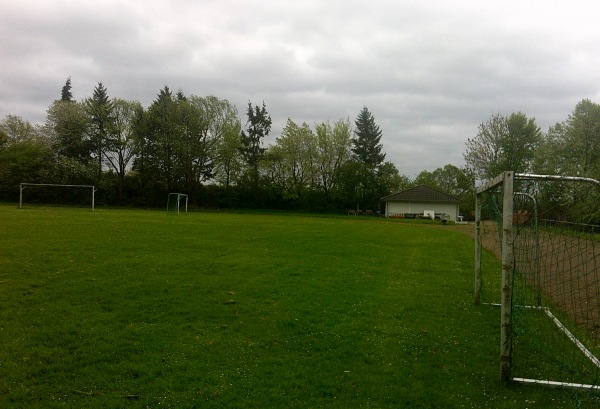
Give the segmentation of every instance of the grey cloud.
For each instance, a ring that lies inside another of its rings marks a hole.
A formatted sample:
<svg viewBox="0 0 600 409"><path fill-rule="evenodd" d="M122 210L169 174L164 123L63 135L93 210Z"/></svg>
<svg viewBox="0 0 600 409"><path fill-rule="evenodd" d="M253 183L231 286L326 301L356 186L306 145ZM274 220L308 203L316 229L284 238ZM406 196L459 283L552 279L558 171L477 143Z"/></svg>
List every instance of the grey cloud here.
<svg viewBox="0 0 600 409"><path fill-rule="evenodd" d="M0 16L0 118L12 113L34 122L44 122L47 106L59 96L66 77L72 76L74 97L80 99L90 96L97 81L103 81L111 96L139 100L147 107L164 85L195 95L216 95L237 105L243 123L247 101L265 101L274 121L273 138L281 131L288 117L300 124L355 117L364 105L370 109L383 132L382 142L388 158L401 172L412 177L422 170L433 170L450 162L460 167L466 139L476 134L478 124L494 113L509 114L518 110L535 117L542 129L565 119L580 99L600 97L600 59L596 50L600 35L595 17L599 6L592 0L572 4L565 2L507 2L492 4L465 1L333 1L271 2L222 0L216 1L151 1L108 2L48 1L41 4L32 0L11 2L1 0L3 12Z"/></svg>

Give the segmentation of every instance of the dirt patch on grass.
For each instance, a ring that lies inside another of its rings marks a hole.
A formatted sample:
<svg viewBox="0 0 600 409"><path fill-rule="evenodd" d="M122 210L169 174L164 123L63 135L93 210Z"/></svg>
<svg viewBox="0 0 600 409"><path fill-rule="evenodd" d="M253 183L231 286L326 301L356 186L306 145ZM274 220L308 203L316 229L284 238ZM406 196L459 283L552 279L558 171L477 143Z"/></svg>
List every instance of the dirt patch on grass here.
<svg viewBox="0 0 600 409"><path fill-rule="evenodd" d="M501 246L499 241L499 237L496 224L489 222L481 222L481 234L480 238L482 247L490 251L497 256L500 261L501 258ZM458 224L451 226L444 226L444 228L450 228L456 231L466 234L474 240L475 238L475 223L470 223L468 224Z"/></svg>
<svg viewBox="0 0 600 409"><path fill-rule="evenodd" d="M518 240L515 252L515 268L520 274L522 279L533 288L541 287L542 305L568 313L578 324L593 332L598 336L600 332L600 246L597 236L565 233L557 233L550 231L540 230L537 239L533 234L515 238Z"/></svg>
<svg viewBox="0 0 600 409"><path fill-rule="evenodd" d="M596 234L582 234L572 230L558 231L550 227L540 228L537 238L532 228L520 226L515 226L514 264L518 275L517 279L521 279L533 289L531 293L535 297L536 288L541 289L542 305L564 312L580 325L600 339L600 237ZM481 223L481 242L483 247L491 252L500 260L501 256L501 247L497 226L491 223ZM455 230L463 233L475 239L475 224L450 226ZM535 298L532 303L538 302Z"/></svg>

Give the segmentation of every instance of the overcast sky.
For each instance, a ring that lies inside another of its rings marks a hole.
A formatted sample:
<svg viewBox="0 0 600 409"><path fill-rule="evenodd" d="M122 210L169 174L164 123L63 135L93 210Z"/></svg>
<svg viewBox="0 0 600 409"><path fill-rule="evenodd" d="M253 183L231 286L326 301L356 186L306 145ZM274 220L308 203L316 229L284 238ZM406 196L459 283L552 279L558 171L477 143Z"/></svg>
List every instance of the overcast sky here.
<svg viewBox="0 0 600 409"><path fill-rule="evenodd" d="M544 132L554 123L564 121L580 100L587 98L600 103L600 3L596 0L495 1L399 0L340 1L326 0L152 0L102 1L73 0L0 0L0 119L12 114L34 123L44 123L47 107L58 98L67 78L71 76L73 97L78 100L91 96L96 83L103 82L111 97L138 100L147 108L164 86L201 96L214 95L237 105L243 124L248 100L257 105L264 101L273 120L272 138L278 136L289 117L298 124L305 122L314 128L314 123L349 118L352 122L365 105L383 132L382 143L387 157L402 173L413 179L422 170L432 171L449 163L462 167L466 139L476 135L478 125L496 113L507 115L518 110L535 119Z"/></svg>

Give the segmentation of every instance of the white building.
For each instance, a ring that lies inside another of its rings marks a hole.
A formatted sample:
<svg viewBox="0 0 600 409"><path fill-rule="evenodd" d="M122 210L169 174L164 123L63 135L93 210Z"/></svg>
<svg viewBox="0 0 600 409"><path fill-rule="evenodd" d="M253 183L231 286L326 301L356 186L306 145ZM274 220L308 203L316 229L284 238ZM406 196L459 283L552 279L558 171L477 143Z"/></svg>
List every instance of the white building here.
<svg viewBox="0 0 600 409"><path fill-rule="evenodd" d="M385 217L410 217L414 218L418 215L423 215L432 213L439 217L444 214L449 215L449 221L457 221L459 214L459 204L461 200L436 189L424 185L420 185L382 198L381 201L385 203Z"/></svg>

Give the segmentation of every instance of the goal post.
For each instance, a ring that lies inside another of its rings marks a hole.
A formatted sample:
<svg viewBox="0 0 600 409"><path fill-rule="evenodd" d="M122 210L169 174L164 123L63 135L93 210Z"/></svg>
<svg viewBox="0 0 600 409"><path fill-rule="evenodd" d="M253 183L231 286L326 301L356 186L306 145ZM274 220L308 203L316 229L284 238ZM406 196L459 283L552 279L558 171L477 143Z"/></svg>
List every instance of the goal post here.
<svg viewBox="0 0 600 409"><path fill-rule="evenodd" d="M500 186L503 192L502 201L502 229L500 234L502 267L501 290L501 336L500 345L501 379L507 381L510 377L512 354L512 330L511 326L512 320L511 298L512 294L512 276L513 272L511 264L512 254L512 222L513 192L514 172L504 172L483 186L477 189L476 211L475 266L475 297L476 303L481 303L481 286L482 282L481 271L481 254L482 250L481 235L481 194Z"/></svg>
<svg viewBox="0 0 600 409"><path fill-rule="evenodd" d="M598 197L600 181L586 177L529 174L507 171L476 189L475 230L475 304L486 304L500 307L500 377L502 381L511 381L586 389L600 390L600 326L600 226L574 220L577 213L569 210L585 195L597 195L586 202L590 214L598 214Z"/></svg>
<svg viewBox="0 0 600 409"><path fill-rule="evenodd" d="M188 206L188 195L181 193L169 193L168 197L167 206L167 214L178 214L182 211L187 214ZM184 205L182 209L181 205L182 200L184 201Z"/></svg>
<svg viewBox="0 0 600 409"><path fill-rule="evenodd" d="M23 209L23 194L24 190L28 187L32 187L36 186L41 187L56 187L77 188L90 189L91 193L91 207L93 212L95 209L95 194L96 190L94 185L84 185L62 184L54 184L32 183L20 183L19 190L19 209Z"/></svg>

